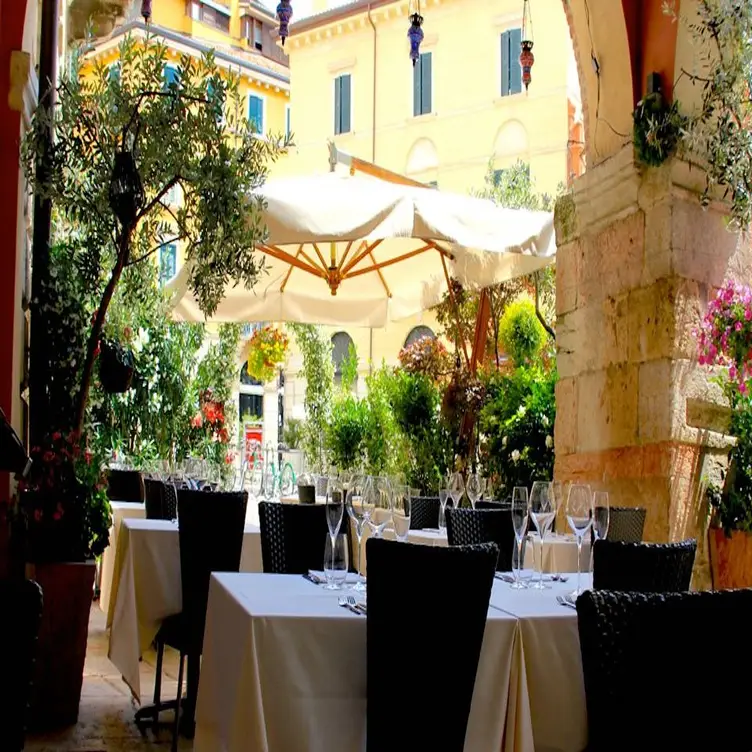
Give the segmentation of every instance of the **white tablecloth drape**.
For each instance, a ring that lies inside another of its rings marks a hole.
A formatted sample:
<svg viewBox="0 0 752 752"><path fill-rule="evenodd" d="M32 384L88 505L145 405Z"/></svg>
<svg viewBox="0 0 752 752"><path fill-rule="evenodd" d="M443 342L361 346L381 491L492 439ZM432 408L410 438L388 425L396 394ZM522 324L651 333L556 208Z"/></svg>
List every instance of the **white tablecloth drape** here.
<svg viewBox="0 0 752 752"><path fill-rule="evenodd" d="M194 752L332 752L360 752L365 749L366 698L366 619L338 606L338 592L327 591L298 576L218 574L212 575L197 710ZM502 611L489 609L465 747L468 752L499 752L503 747L508 693L512 678L517 619ZM395 659L395 672L413 670L409 660ZM389 635L383 635L385 660L390 660ZM411 719L384 719L385 723L406 723ZM440 711L437 707L434 721L440 724Z"/></svg>
<svg viewBox="0 0 752 752"><path fill-rule="evenodd" d="M112 501L110 503L112 514L112 526L110 530L110 542L108 548L103 552L101 560L100 593L99 605L102 611L108 615L107 626L111 624L109 610L113 584L112 580L117 547L117 542L121 521L126 518L137 518L142 519L146 516L144 503L138 502Z"/></svg>
<svg viewBox="0 0 752 752"><path fill-rule="evenodd" d="M182 604L178 526L168 520L124 519L121 525L112 582L117 582L117 589L113 590L111 630L108 657L118 669L136 697L140 698L139 657L152 643L163 620L170 615L181 612ZM262 570L259 528L246 524L241 560L241 571L258 572Z"/></svg>
<svg viewBox="0 0 752 752"><path fill-rule="evenodd" d="M542 571L548 573L577 572L577 544L574 535L548 534L542 546L543 552L542 559L543 567ZM539 536L533 533L529 535L524 557L526 568L537 569L541 562L541 541ZM590 557L590 545L588 540L583 542L581 558L581 565L583 573L589 571Z"/></svg>

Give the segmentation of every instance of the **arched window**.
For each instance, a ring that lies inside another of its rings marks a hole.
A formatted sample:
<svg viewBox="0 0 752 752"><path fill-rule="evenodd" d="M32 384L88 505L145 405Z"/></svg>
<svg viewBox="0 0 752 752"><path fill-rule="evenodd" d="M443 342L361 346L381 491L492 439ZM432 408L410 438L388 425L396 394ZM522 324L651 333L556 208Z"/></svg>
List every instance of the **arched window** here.
<svg viewBox="0 0 752 752"><path fill-rule="evenodd" d="M435 334L428 326L420 325L415 327L410 331L405 340L404 347L409 347L422 338L427 337L435 340L436 336Z"/></svg>
<svg viewBox="0 0 752 752"><path fill-rule="evenodd" d="M336 333L332 336L331 341L333 346L332 351L332 360L335 371L335 382L340 384L342 375L342 364L348 356L350 351L350 347L354 347L354 343L351 337L347 332L342 331Z"/></svg>

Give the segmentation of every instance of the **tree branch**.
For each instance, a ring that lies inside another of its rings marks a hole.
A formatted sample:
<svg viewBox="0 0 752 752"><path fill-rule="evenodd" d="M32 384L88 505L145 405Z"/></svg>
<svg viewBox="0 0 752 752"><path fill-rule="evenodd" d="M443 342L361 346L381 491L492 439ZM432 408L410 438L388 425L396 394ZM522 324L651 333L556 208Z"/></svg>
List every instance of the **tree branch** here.
<svg viewBox="0 0 752 752"><path fill-rule="evenodd" d="M169 191L173 187L181 181L181 176L178 175L169 180L155 198L144 207L138 214L134 223L134 227L145 216L153 209L155 205L162 203L162 199Z"/></svg>
<svg viewBox="0 0 752 752"><path fill-rule="evenodd" d="M539 274L537 271L534 275L535 299L535 310L537 318L546 331L554 341L556 341L556 337L555 333L543 316L540 310L539 303L540 294L539 287Z"/></svg>
<svg viewBox="0 0 752 752"><path fill-rule="evenodd" d="M153 254L160 249L168 245L184 238L186 234L182 234L169 239L154 247L138 258L130 260L124 265L126 268L141 262Z"/></svg>

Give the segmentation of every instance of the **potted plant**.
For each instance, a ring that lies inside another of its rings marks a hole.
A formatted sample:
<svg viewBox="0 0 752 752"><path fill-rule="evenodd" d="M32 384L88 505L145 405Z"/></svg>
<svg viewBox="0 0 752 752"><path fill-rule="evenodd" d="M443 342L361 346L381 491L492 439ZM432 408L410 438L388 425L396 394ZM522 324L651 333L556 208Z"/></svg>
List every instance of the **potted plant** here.
<svg viewBox="0 0 752 752"><path fill-rule="evenodd" d="M15 545L22 547L28 576L39 583L44 593L44 604L31 702L30 726L37 729L55 728L72 724L77 721L87 642L89 613L95 576L95 560L109 544L110 509L106 491L107 483L103 468L103 457L94 455L83 438L74 432L65 435L55 431L42 446L33 448L31 456L33 462L29 476L19 484L20 496L14 528Z"/></svg>
<svg viewBox="0 0 752 752"><path fill-rule="evenodd" d="M289 345L289 339L283 331L271 325L267 325L254 331L248 342L246 356L248 374L257 381L264 383L272 381L276 376L278 370L285 362Z"/></svg>
<svg viewBox="0 0 752 752"><path fill-rule="evenodd" d="M31 363L32 442L52 452L44 442L45 426L58 426L61 433L83 439L91 415L89 401L110 306L124 277L149 264L157 265L160 250L171 244L180 246L185 279L207 317L215 311L229 282L253 288L262 267L253 247L264 236L260 202L247 198L266 178L269 162L281 153L287 141L257 138L245 112L236 77L220 70L210 52L198 60L187 54L181 58L176 78L165 84L167 48L155 38L137 40L128 36L119 47L119 76L113 76L104 64L87 62L76 52L58 87L54 109L38 108L22 148L24 172L35 194L51 200L55 213L55 238L63 243L71 274L66 269L67 296L57 296L60 268L34 264L35 285L44 292L32 302L35 325ZM78 639L77 624L87 624L91 595L83 602L51 596L67 590L68 581L81 567L81 556L97 553L91 540L91 549L49 570L45 583L43 623L69 625L57 631L55 648L61 656L74 656ZM94 516L107 515L94 493L71 490L71 473L51 475L61 500L76 497L81 514L70 516L79 528L78 541L87 540ZM70 660L59 671L77 675L46 677L72 688L80 681L82 664ZM54 535L33 538L52 547L58 556L72 547L54 544ZM75 340L75 347L60 347L67 333ZM179 207L167 198L175 188L179 193ZM50 145L46 133L54 129L55 139ZM90 66L90 75L82 75L83 65ZM72 318L66 315L66 306L76 312ZM45 688L37 682L37 692L44 694Z"/></svg>
<svg viewBox="0 0 752 752"><path fill-rule="evenodd" d="M737 439L729 454L729 467L722 487L710 486L706 492L712 513L709 531L710 562L713 587L717 589L752 587L752 289L729 280L717 293L716 297L712 300L697 332L700 365L722 367L719 379L732 408L729 433Z"/></svg>

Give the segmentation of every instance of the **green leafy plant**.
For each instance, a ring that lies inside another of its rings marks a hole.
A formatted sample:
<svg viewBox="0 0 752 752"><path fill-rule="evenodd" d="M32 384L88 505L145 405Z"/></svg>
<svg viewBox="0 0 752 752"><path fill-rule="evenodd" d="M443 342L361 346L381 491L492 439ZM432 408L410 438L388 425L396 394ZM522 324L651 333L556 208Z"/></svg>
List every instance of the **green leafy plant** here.
<svg viewBox="0 0 752 752"><path fill-rule="evenodd" d="M307 324L291 324L290 326L303 357L303 374L306 380L306 388L304 400L306 415L304 438L302 447L308 468L313 471L323 472L326 467L325 445L324 440L331 411L334 379L334 369L331 356L332 350L331 340L323 332L320 327Z"/></svg>
<svg viewBox="0 0 752 752"><path fill-rule="evenodd" d="M365 443L366 437L369 427L369 416L366 402L359 400L353 395L346 394L341 396L334 402L326 433L326 443L331 463L339 470L349 470L361 466L364 460L366 448Z"/></svg>
<svg viewBox="0 0 752 752"><path fill-rule="evenodd" d="M349 392L353 390L357 384L359 365L359 360L357 350L354 343L350 342L347 353L340 365L340 387L343 392Z"/></svg>
<svg viewBox="0 0 752 752"><path fill-rule="evenodd" d="M299 449L303 444L305 432L305 425L302 420L294 418L286 418L283 430L283 443L290 449Z"/></svg>
<svg viewBox="0 0 752 752"><path fill-rule="evenodd" d="M516 366L527 365L534 361L541 353L547 341L547 335L536 314L534 305L528 298L521 298L508 305L499 323L499 342Z"/></svg>
<svg viewBox="0 0 752 752"><path fill-rule="evenodd" d="M396 377L394 370L384 364L380 368L373 370L366 379L367 393L365 400L367 404L368 425L364 441L367 470L371 475L388 475L405 471L409 466L408 450L404 435L398 426L391 402Z"/></svg>
<svg viewBox="0 0 752 752"><path fill-rule="evenodd" d="M522 366L506 374L494 373L490 375L487 385L488 400L480 412L480 426L482 439L481 461L495 488L510 496L515 485L528 486L535 480L545 480L553 478L554 454L553 432L555 419L555 385L557 377L555 369L545 370L538 366L530 367Z"/></svg>
<svg viewBox="0 0 752 752"><path fill-rule="evenodd" d="M399 353L399 361L402 368L409 373L421 373L436 381L446 377L452 372L452 360L442 342L434 337L424 336L408 346L402 348Z"/></svg>
<svg viewBox="0 0 752 752"><path fill-rule="evenodd" d="M278 371L284 364L290 342L284 332L274 326L268 325L254 331L247 344L247 366L248 374L253 378L263 383L272 381L276 376Z"/></svg>
<svg viewBox="0 0 752 752"><path fill-rule="evenodd" d="M213 314L229 281L251 288L259 276L262 266L253 246L264 237L259 201L247 198L265 181L269 162L276 158L287 143L280 138L258 139L246 116L236 76L220 71L211 52L198 60L187 54L180 58L175 81L165 85L166 46L151 36L143 41L126 36L119 48L119 75L115 76L103 65L97 63L92 75L83 75L81 56L75 55L57 90L57 105L51 115L46 108L38 108L22 149L24 171L35 193L52 199L60 218L80 240L79 274L96 305L74 399L74 428L82 428L99 345L112 300L126 268L150 261L165 245L180 243L187 268L188 282L204 314ZM47 147L46 133L51 126L56 134L51 148ZM181 194L177 207L167 197L174 188ZM51 302L46 298L34 302L43 308ZM46 392L35 397L49 403ZM47 169L35 170L41 162Z"/></svg>
<svg viewBox="0 0 752 752"><path fill-rule="evenodd" d="M669 105L660 92L655 92L644 97L637 105L633 114L633 142L638 159L648 166L658 167L673 155L682 141L688 124L688 118L680 113L679 104L676 100Z"/></svg>

